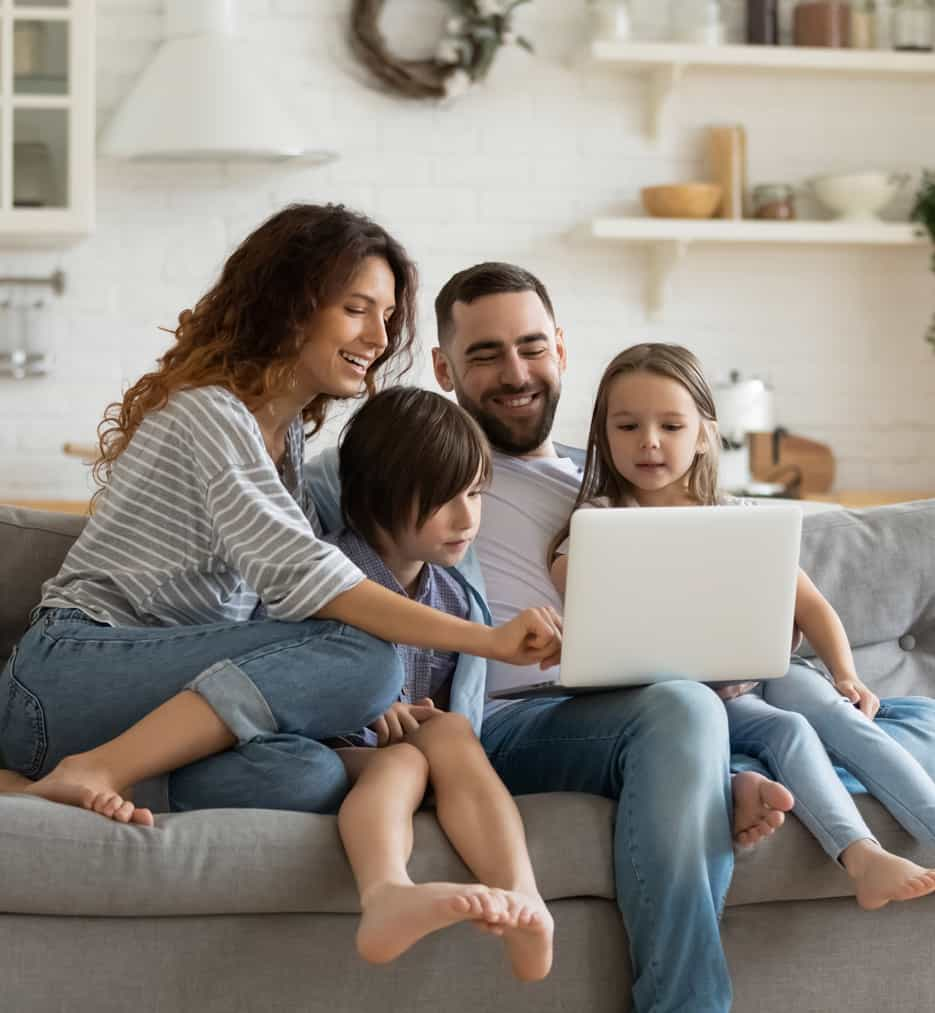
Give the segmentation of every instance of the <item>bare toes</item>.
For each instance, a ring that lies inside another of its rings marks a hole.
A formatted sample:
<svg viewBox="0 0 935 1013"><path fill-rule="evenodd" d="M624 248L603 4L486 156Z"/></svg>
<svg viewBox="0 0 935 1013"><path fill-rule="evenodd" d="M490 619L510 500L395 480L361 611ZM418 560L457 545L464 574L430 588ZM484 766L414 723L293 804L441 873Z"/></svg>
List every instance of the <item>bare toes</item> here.
<svg viewBox="0 0 935 1013"><path fill-rule="evenodd" d="M115 810L112 817L115 821L123 823L129 823L132 817L135 808L132 802L128 801L123 801Z"/></svg>

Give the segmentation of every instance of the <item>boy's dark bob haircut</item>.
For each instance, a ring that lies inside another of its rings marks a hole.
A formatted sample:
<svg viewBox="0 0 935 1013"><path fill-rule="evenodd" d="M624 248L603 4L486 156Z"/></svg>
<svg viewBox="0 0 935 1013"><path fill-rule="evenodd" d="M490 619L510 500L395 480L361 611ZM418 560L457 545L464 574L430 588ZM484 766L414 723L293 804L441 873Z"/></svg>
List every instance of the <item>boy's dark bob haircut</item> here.
<svg viewBox="0 0 935 1013"><path fill-rule="evenodd" d="M386 389L369 399L344 427L339 452L342 511L346 525L371 545L377 545L381 531L396 538L413 523L420 529L433 513L477 481L486 486L491 474L490 446L478 424L454 402L432 391L399 386Z"/></svg>

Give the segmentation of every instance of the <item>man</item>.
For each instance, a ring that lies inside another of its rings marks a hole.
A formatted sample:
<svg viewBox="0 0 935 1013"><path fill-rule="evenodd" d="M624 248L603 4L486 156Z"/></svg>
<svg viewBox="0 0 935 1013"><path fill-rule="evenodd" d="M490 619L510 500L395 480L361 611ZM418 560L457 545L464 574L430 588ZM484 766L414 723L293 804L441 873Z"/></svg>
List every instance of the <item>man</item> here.
<svg viewBox="0 0 935 1013"><path fill-rule="evenodd" d="M735 835L750 845L778 828L793 800L784 788L751 771L730 777L727 722L721 703L711 691L697 683L673 682L643 689L614 691L592 696L489 704L481 739L496 769L513 794L581 790L618 801L614 847L618 903L631 941L635 1010L656 1013L723 1013L731 1007L731 987L717 924L733 869L732 812ZM546 545L568 517L581 479L577 465L557 452L550 435L566 360L565 344L545 289L535 277L511 265L485 264L457 274L438 296L439 347L432 351L437 379L479 421L495 450L493 482L485 497L477 550L494 620L500 622L528 605L562 605L545 568ZM341 526L336 452L327 450L307 468L308 486L325 531ZM529 674L490 662L487 685L491 690ZM474 582L476 562L471 552L463 565Z"/></svg>
<svg viewBox="0 0 935 1013"><path fill-rule="evenodd" d="M491 703L481 737L493 764L512 793L579 791L603 795L618 801L614 843L617 898L631 942L634 1009L657 1013L727 1011L731 1004L731 986L717 924L733 869L732 826L744 843L754 843L780 825L792 801L785 790L755 773L740 773L731 784L727 727L722 704L711 690L694 682L669 683L590 696ZM528 604L562 606L545 564L548 543L568 518L581 479L580 468L555 448L550 436L566 364L566 347L547 292L536 277L512 265L488 263L458 273L444 286L436 301L439 346L432 351L437 381L481 424L494 449L494 476L486 496L476 547L494 621L503 622ZM504 664L488 664L488 690L525 681L528 674Z"/></svg>

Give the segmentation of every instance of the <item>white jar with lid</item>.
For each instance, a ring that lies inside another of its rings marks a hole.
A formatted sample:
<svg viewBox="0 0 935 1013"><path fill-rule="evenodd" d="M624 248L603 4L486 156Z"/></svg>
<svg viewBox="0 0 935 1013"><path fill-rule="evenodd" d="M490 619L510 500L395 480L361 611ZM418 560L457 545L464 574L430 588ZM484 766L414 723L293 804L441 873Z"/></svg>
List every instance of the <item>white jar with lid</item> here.
<svg viewBox="0 0 935 1013"><path fill-rule="evenodd" d="M671 34L676 41L714 45L719 45L725 42L725 27L721 14L721 6L719 0L673 0L671 11Z"/></svg>
<svg viewBox="0 0 935 1013"><path fill-rule="evenodd" d="M894 49L904 51L932 51L935 32L935 14L931 0L896 0L893 5L892 20L892 45Z"/></svg>
<svg viewBox="0 0 935 1013"><path fill-rule="evenodd" d="M629 0L590 0L592 30L595 38L621 41L630 39L632 32L632 20Z"/></svg>

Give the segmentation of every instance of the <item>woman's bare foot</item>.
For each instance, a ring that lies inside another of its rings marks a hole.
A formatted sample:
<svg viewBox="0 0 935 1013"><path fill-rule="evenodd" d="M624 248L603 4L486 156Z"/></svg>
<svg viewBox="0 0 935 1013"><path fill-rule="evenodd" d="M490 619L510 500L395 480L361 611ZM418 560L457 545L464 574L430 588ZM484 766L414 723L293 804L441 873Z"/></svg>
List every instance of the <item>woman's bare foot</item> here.
<svg viewBox="0 0 935 1013"><path fill-rule="evenodd" d="M554 921L543 899L537 895L529 895L511 891L504 891L508 913L501 929L495 928L495 933L503 936L509 956L514 976L519 980L529 982L542 980L549 974L552 965Z"/></svg>
<svg viewBox="0 0 935 1013"><path fill-rule="evenodd" d="M24 776L7 770L0 770L0 794L5 793L23 793L33 782Z"/></svg>
<svg viewBox="0 0 935 1013"><path fill-rule="evenodd" d="M79 755L64 758L48 775L17 790L49 800L93 811L117 822L154 826L153 812L145 808L136 808L132 801L124 797L121 789L111 783L107 776L99 770L90 766Z"/></svg>
<svg viewBox="0 0 935 1013"><path fill-rule="evenodd" d="M855 881L857 901L863 909L875 910L883 907L890 902L911 900L935 892L935 869L928 869L888 852L872 840L861 840L849 846L841 855L841 860L851 878Z"/></svg>
<svg viewBox="0 0 935 1013"><path fill-rule="evenodd" d="M794 807L794 797L785 787L752 771L744 771L732 776L732 788L734 803L734 838L736 843L743 847L752 847L768 836L772 835L785 821L785 814Z"/></svg>
<svg viewBox="0 0 935 1013"><path fill-rule="evenodd" d="M357 950L364 959L373 963L386 963L395 959L426 935L462 921L477 920L494 926L507 918L507 905L497 892L477 884L433 883L416 885L386 882L374 886L361 897L362 915L357 934Z"/></svg>

